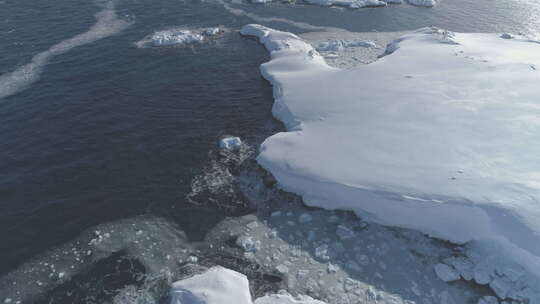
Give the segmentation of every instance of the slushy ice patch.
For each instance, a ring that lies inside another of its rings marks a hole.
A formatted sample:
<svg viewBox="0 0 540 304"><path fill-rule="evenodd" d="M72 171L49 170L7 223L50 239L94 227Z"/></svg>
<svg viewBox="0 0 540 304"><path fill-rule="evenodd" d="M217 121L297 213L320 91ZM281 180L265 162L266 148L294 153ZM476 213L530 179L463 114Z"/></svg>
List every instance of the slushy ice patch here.
<svg viewBox="0 0 540 304"><path fill-rule="evenodd" d="M142 285L144 281L167 280L189 256L192 251L192 245L188 244L186 235L173 223L161 218L143 216L100 225L86 231L73 241L50 250L32 259L13 271L0 278L0 294L7 298L24 303L35 301L41 295L56 288L56 291L70 289L75 297L81 294L75 287L71 288L68 283L75 277L80 281L84 280L84 274L93 271L100 272L100 265L107 270L116 267L124 270L125 276L117 279L129 283L134 280ZM144 278L130 277L128 269L133 269L134 273L144 274ZM103 283L103 287L108 288L107 284ZM122 261L115 265L117 260Z"/></svg>
<svg viewBox="0 0 540 304"><path fill-rule="evenodd" d="M188 46L213 41L223 34L227 31L225 28L216 27L193 29L178 27L180 28L172 28L156 32L147 36L135 44L140 48L150 47L183 46Z"/></svg>

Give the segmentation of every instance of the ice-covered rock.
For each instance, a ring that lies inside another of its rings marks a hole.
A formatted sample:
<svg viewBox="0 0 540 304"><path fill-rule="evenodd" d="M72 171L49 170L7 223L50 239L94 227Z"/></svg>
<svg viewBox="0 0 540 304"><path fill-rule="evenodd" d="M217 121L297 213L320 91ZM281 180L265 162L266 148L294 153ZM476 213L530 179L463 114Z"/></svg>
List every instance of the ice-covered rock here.
<svg viewBox="0 0 540 304"><path fill-rule="evenodd" d="M222 138L221 138L219 142L219 146L221 149L225 149L229 150L238 149L242 144L241 138L232 136L227 136Z"/></svg>
<svg viewBox="0 0 540 304"><path fill-rule="evenodd" d="M204 36L198 33L195 33L190 30L182 30L175 29L171 30L167 30L154 33L151 37L152 44L155 46L167 46L176 45L189 44L201 42L204 40Z"/></svg>
<svg viewBox="0 0 540 304"><path fill-rule="evenodd" d="M540 75L530 66L540 66L540 43L521 38L501 39L499 34L454 33L429 27L406 35L393 42L390 52L376 63L349 70L331 68L313 47L295 35L256 25L247 25L242 30L243 34L257 36L271 53L271 61L261 65L261 74L274 85L275 102L272 113L285 124L288 132L281 132L265 140L256 161L274 175L283 190L300 194L307 205L331 209L352 210L367 220L381 224L412 229L456 243L477 244L475 250L490 247L483 255L494 266L510 260L509 267L521 271L526 279L519 280L528 286L526 298L540 301L540 285L535 284L540 278L540 184L538 180L540 147L538 143L540 108ZM484 268L475 260L474 279L481 284L490 284L496 269Z"/></svg>
<svg viewBox="0 0 540 304"><path fill-rule="evenodd" d="M449 282L456 281L460 279L460 275L459 274L456 270L445 264L439 263L434 266L434 270L436 274L442 281Z"/></svg>
<svg viewBox="0 0 540 304"><path fill-rule="evenodd" d="M221 304L225 303L246 304L251 304L251 296L249 290L249 283L246 276L240 273L224 268L220 266L216 266L202 273L189 278L178 281L172 284L170 292L170 304Z"/></svg>

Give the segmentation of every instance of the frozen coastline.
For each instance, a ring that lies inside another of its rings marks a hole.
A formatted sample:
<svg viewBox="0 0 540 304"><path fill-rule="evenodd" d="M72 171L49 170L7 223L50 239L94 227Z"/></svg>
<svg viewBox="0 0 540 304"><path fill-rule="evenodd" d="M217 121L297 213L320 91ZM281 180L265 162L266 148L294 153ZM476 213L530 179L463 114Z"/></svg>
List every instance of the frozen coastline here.
<svg viewBox="0 0 540 304"><path fill-rule="evenodd" d="M255 25L247 25L241 34L258 37L271 53L272 60L261 66L262 75L273 84L275 101L273 114L284 123L289 131L272 136L263 143L258 161L275 176L282 189L302 195L305 204L331 209L348 209L371 221L386 225L415 229L435 237L458 243L467 243L467 260L477 284L488 284L500 298L539 301L538 279L540 275L539 225L537 221L540 211L537 201L540 191L536 181L538 166L533 160L539 149L533 143L539 127L533 120L539 115L534 99L538 94L537 84L540 80L536 67L540 62L540 44L522 38L504 39L495 34L457 34L433 28L422 29L399 39L387 47L387 56L372 64L351 70L342 70L330 67L314 48L295 35Z"/></svg>

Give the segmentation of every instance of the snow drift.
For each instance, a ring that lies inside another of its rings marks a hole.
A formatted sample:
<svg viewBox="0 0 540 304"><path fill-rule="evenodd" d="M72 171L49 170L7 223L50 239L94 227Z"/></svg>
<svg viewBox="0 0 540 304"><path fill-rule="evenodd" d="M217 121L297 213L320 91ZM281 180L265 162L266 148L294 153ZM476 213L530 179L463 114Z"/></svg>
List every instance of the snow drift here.
<svg viewBox="0 0 540 304"><path fill-rule="evenodd" d="M524 298L540 300L538 279L540 275L540 143L540 85L540 43L522 38L504 39L495 34L470 34L454 33L434 28L425 28L404 36L389 45L385 56L374 63L351 70L342 70L330 67L313 47L294 34L277 31L258 25L246 25L241 34L258 37L271 54L271 61L261 66L262 75L274 85L274 116L283 121L288 131L271 136L262 144L258 162L275 176L282 189L302 195L305 204L330 209L348 209L376 223L419 230L432 236L458 243L481 241L481 248L498 248L486 254L497 256L491 261L511 260L507 265L519 264L520 277L509 281L510 285L527 275L528 292L520 294ZM486 267L489 284L498 269Z"/></svg>

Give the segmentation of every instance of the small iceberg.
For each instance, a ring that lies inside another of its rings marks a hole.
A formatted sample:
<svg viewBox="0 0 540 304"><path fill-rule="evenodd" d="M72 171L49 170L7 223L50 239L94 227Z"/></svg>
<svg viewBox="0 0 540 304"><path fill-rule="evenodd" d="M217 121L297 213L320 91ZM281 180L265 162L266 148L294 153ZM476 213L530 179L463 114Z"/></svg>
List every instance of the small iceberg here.
<svg viewBox="0 0 540 304"><path fill-rule="evenodd" d="M245 275L229 269L219 266L215 266L200 274L173 283L170 292L170 304L253 304L327 304L307 296L301 295L294 297L285 291L281 291L277 294L266 295L252 302L249 286L249 281Z"/></svg>
<svg viewBox="0 0 540 304"><path fill-rule="evenodd" d="M170 304L220 304L224 303L247 304L251 304L251 296L249 290L249 283L246 276L242 274L225 268L220 266L217 266L209 269L205 272L177 282L173 283L170 293Z"/></svg>
<svg viewBox="0 0 540 304"><path fill-rule="evenodd" d="M229 136L225 136L221 138L219 142L219 146L221 149L232 150L240 148L240 147L242 144L242 142L240 138L239 137Z"/></svg>

